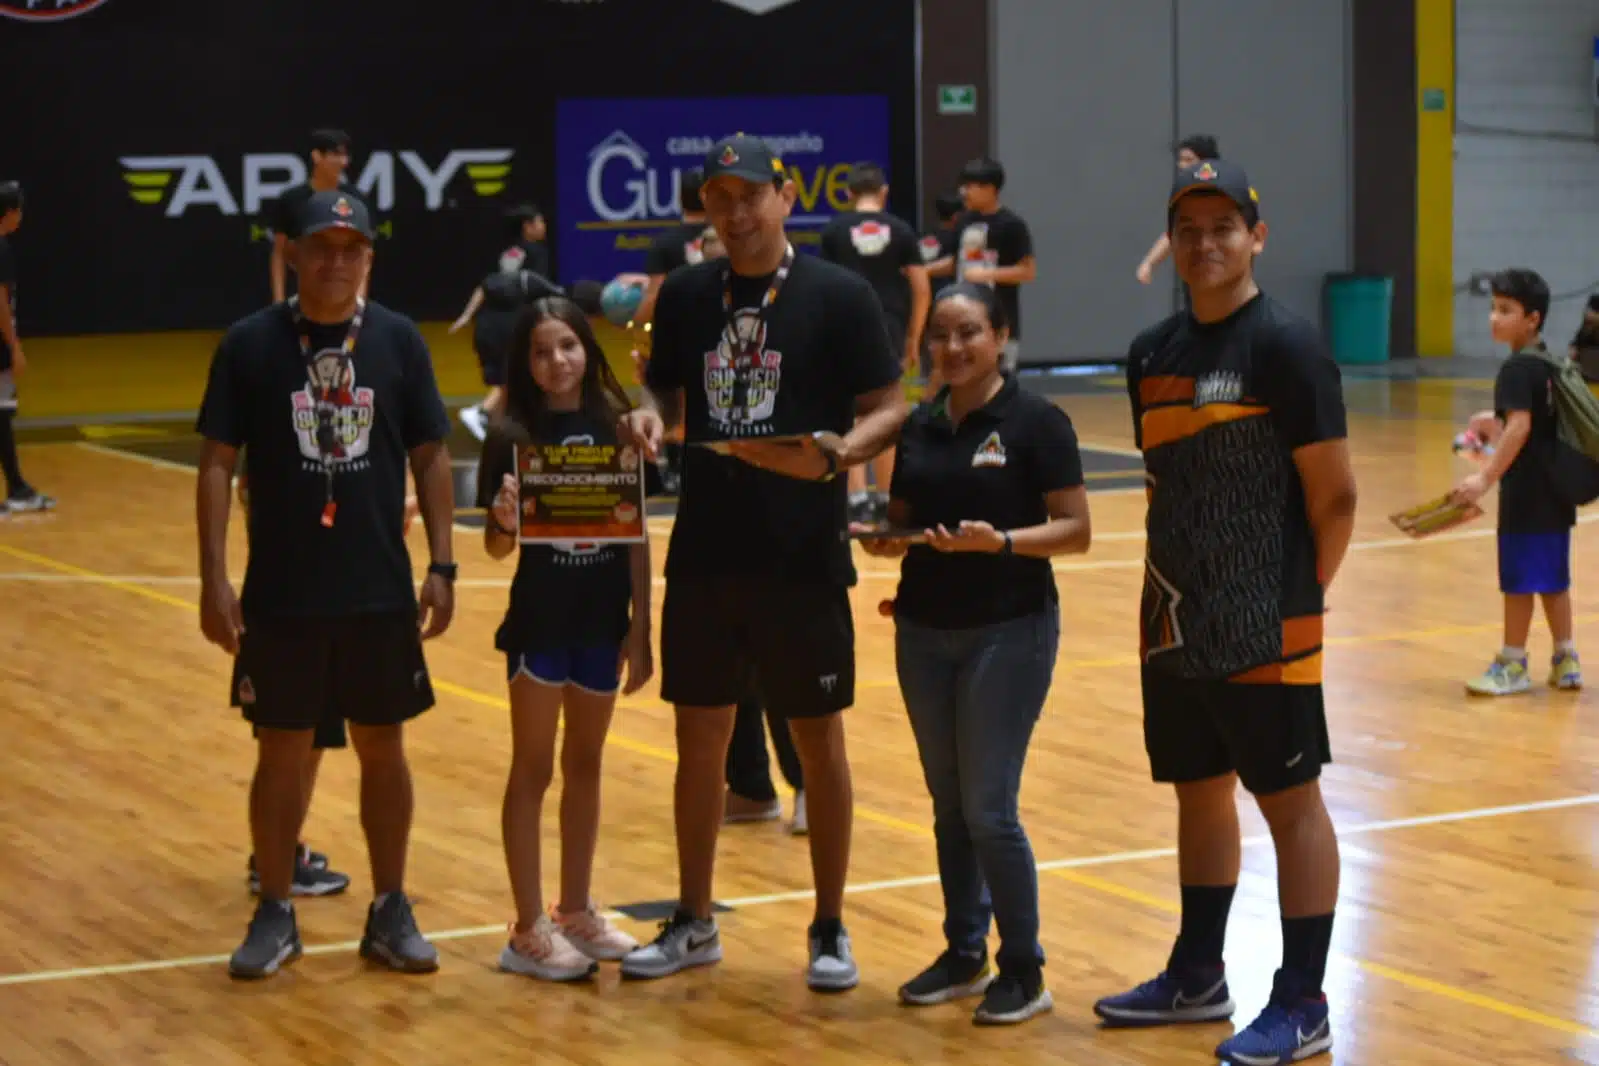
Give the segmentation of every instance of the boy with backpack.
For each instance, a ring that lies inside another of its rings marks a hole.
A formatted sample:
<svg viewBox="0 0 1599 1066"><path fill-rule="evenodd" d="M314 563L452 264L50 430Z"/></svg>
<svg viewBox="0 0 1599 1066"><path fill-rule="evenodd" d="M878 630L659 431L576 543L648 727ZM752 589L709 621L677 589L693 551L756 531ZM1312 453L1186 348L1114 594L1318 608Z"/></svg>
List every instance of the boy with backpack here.
<svg viewBox="0 0 1599 1066"><path fill-rule="evenodd" d="M1498 558L1500 586L1505 598L1504 645L1484 674L1466 683L1469 693L1502 697L1531 690L1526 649L1536 602L1539 598L1555 644L1548 684L1570 691L1581 687L1581 669L1574 642L1569 559L1577 506L1592 499L1582 466L1594 464L1573 442L1585 420L1599 409L1571 359L1548 352L1540 333L1550 305L1550 289L1542 277L1529 269L1507 269L1492 278L1490 324L1493 340L1508 346L1512 352L1495 379L1494 410L1472 417L1471 432L1494 448L1479 470L1464 479L1452 494L1458 504L1474 503L1498 482ZM1568 387L1573 379L1581 398Z"/></svg>

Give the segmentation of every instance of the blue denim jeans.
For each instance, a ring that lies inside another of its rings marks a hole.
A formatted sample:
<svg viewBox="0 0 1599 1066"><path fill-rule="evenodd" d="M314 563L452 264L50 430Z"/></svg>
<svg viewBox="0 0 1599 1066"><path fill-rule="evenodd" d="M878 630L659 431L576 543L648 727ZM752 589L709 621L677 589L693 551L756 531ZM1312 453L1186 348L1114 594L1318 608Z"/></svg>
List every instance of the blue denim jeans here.
<svg viewBox="0 0 1599 1066"><path fill-rule="evenodd" d="M897 621L896 654L898 676L934 809L938 865L945 906L944 932L951 949L970 954L984 950L992 917L1002 938L997 960L1002 969L1041 966L1045 957L1040 943L1037 871L1031 846L1019 820L1018 799L1027 746L1050 687L1057 655L1060 626L1058 607L1003 623L963 630L940 630Z"/></svg>

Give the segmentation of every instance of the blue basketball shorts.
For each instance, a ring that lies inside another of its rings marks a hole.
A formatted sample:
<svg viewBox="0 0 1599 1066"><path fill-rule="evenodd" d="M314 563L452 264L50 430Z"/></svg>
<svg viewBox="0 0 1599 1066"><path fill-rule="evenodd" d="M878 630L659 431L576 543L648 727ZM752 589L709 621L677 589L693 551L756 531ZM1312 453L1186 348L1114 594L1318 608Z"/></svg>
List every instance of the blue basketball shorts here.
<svg viewBox="0 0 1599 1066"><path fill-rule="evenodd" d="M1501 592L1507 595L1554 594L1568 591L1570 587L1570 561L1571 531L1566 530L1557 532L1523 533L1498 533L1498 561Z"/></svg>
<svg viewBox="0 0 1599 1066"><path fill-rule="evenodd" d="M539 684L558 687L569 684L596 694L613 694L620 688L620 647L612 645L557 648L533 652L507 654L507 681L512 684L519 677L526 677Z"/></svg>

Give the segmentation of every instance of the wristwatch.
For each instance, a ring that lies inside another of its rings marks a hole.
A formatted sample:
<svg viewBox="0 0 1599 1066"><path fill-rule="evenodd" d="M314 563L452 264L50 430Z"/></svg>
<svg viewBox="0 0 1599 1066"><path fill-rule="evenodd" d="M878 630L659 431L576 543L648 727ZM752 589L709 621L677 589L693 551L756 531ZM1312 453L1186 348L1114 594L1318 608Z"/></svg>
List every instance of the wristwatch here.
<svg viewBox="0 0 1599 1066"><path fill-rule="evenodd" d="M428 567L427 574L439 576L450 582L454 582L457 578L458 564L454 563L443 563L433 562Z"/></svg>
<svg viewBox="0 0 1599 1066"><path fill-rule="evenodd" d="M1003 539L1003 545L1001 549L1001 554L1008 555L1013 554L1013 540L1010 532L1006 531L1002 533Z"/></svg>

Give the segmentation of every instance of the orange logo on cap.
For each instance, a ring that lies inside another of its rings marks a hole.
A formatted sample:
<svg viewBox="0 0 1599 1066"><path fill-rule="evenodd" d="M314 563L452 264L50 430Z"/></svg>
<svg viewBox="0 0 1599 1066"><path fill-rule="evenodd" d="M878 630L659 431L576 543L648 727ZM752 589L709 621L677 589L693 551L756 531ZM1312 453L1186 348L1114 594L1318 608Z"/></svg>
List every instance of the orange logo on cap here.
<svg viewBox="0 0 1599 1066"><path fill-rule="evenodd" d="M719 162L724 166L730 166L739 162L739 158L731 145L725 147L719 158Z"/></svg>
<svg viewBox="0 0 1599 1066"><path fill-rule="evenodd" d="M1210 163L1207 161L1200 166L1195 172L1195 178L1202 180L1213 180L1217 177L1217 173Z"/></svg>
<svg viewBox="0 0 1599 1066"><path fill-rule="evenodd" d="M333 213L342 218L348 219L353 213L353 209L346 199L341 197L332 208Z"/></svg>

